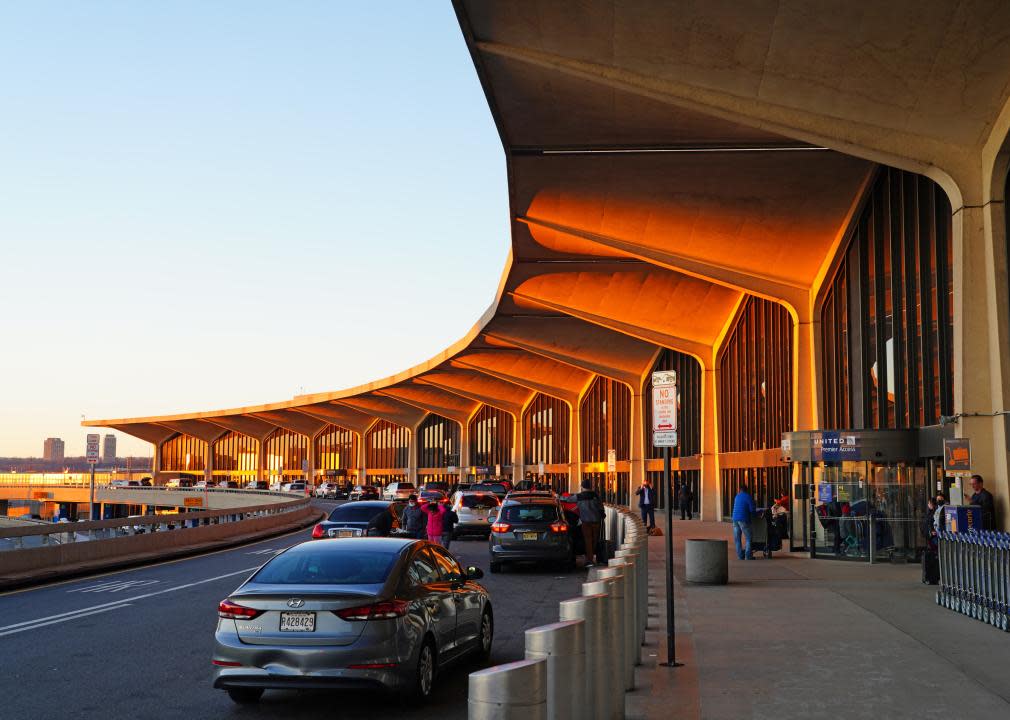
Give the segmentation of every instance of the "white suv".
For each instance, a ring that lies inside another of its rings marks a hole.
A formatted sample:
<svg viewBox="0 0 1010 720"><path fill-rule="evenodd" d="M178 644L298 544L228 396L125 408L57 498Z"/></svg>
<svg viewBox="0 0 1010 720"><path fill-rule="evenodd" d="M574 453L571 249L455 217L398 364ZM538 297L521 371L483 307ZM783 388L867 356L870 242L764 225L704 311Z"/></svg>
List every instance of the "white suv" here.
<svg viewBox="0 0 1010 720"><path fill-rule="evenodd" d="M389 484L383 489L382 496L384 500L389 500L406 499L412 494L416 493L417 491L414 485L408 482L395 482Z"/></svg>

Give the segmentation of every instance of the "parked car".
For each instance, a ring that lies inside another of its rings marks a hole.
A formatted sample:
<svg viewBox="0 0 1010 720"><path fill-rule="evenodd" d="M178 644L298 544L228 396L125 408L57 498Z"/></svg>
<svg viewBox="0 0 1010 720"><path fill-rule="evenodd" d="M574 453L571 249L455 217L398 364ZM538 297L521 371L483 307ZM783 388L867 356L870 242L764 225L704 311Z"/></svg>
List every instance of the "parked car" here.
<svg viewBox="0 0 1010 720"><path fill-rule="evenodd" d="M334 483L324 482L314 488L313 495L318 498L326 498L331 496L335 487Z"/></svg>
<svg viewBox="0 0 1010 720"><path fill-rule="evenodd" d="M196 489L205 489L209 487L208 480L202 479L193 483L192 487Z"/></svg>
<svg viewBox="0 0 1010 720"><path fill-rule="evenodd" d="M419 499L425 502L444 503L448 502L448 498L445 492L438 490L422 490L419 494Z"/></svg>
<svg viewBox="0 0 1010 720"><path fill-rule="evenodd" d="M420 492L433 491L441 491L449 495L450 485L448 482L438 481L430 481L432 482L427 482L420 486Z"/></svg>
<svg viewBox="0 0 1010 720"><path fill-rule="evenodd" d="M292 482L282 485L282 491L286 492L306 494L307 490L306 482L300 481L295 481L297 482Z"/></svg>
<svg viewBox="0 0 1010 720"><path fill-rule="evenodd" d="M233 701L240 704L257 703L266 689L371 687L410 696L415 704L429 697L441 668L468 655L489 658L493 640L494 619L489 593L476 581L484 575L477 567L463 568L447 550L423 541L388 538L364 538L301 543L277 555L219 604L213 656L215 688L226 690Z"/></svg>
<svg viewBox="0 0 1010 720"><path fill-rule="evenodd" d="M166 488L180 489L181 488L192 488L195 483L194 479L186 477L176 477L168 480L165 485Z"/></svg>
<svg viewBox="0 0 1010 720"><path fill-rule="evenodd" d="M136 487L141 487L140 482L136 480L114 480L109 483L108 487L111 489L118 489Z"/></svg>
<svg viewBox="0 0 1010 720"><path fill-rule="evenodd" d="M381 499L381 494L378 488L371 485L357 485L350 491L348 500L352 501L365 500L376 500Z"/></svg>
<svg viewBox="0 0 1010 720"><path fill-rule="evenodd" d="M509 487L500 482L485 482L481 483L475 483L470 486L470 491L477 492L489 492L493 494L501 500L504 500L509 491Z"/></svg>
<svg viewBox="0 0 1010 720"><path fill-rule="evenodd" d="M403 503L380 500L373 500L348 503L334 508L326 519L314 526L311 535L313 539L357 537L364 537L369 535L368 529L369 525L377 516L384 512L393 514L393 529L399 529L399 515L402 515L402 509L397 513L397 505L403 506Z"/></svg>
<svg viewBox="0 0 1010 720"><path fill-rule="evenodd" d="M549 562L567 570L575 569L575 548L573 542L571 528L558 501L554 498L537 495L517 495L504 501L491 528L489 539L490 572L499 572L504 564L521 561Z"/></svg>
<svg viewBox="0 0 1010 720"><path fill-rule="evenodd" d="M474 491L459 491L454 494L452 501L452 508L456 513L459 520L455 527L453 535L453 539L468 535L479 535L487 539L491 531L491 521L497 517L498 509L501 503L493 493Z"/></svg>
<svg viewBox="0 0 1010 720"><path fill-rule="evenodd" d="M337 499L348 498L350 493L351 488L349 484L345 483L334 484L334 490L333 499Z"/></svg>
<svg viewBox="0 0 1010 720"><path fill-rule="evenodd" d="M217 483L216 487L220 488L235 489L239 489L240 485L238 481L234 479L224 479Z"/></svg>
<svg viewBox="0 0 1010 720"><path fill-rule="evenodd" d="M246 489L253 490L269 490L271 485L265 480L254 480L249 481L246 485Z"/></svg>
<svg viewBox="0 0 1010 720"><path fill-rule="evenodd" d="M141 486L146 487L153 487L153 481L151 477L144 477L139 480Z"/></svg>
<svg viewBox="0 0 1010 720"><path fill-rule="evenodd" d="M386 500L407 499L412 494L417 492L415 487L412 483L406 482L396 482L387 484L382 492L382 498Z"/></svg>

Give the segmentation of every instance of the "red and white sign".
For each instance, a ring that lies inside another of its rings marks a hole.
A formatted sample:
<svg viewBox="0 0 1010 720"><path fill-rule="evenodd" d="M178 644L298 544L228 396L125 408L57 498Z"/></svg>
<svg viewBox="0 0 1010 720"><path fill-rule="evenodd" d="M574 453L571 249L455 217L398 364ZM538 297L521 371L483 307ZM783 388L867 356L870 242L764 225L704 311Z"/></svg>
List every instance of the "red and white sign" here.
<svg viewBox="0 0 1010 720"><path fill-rule="evenodd" d="M86 456L87 462L93 465L98 463L100 455L100 434L88 434L86 441Z"/></svg>
<svg viewBox="0 0 1010 720"><path fill-rule="evenodd" d="M652 374L653 387L652 398L652 421L653 443L654 447L675 447L677 443L678 390L677 381L677 375L675 371L657 371Z"/></svg>

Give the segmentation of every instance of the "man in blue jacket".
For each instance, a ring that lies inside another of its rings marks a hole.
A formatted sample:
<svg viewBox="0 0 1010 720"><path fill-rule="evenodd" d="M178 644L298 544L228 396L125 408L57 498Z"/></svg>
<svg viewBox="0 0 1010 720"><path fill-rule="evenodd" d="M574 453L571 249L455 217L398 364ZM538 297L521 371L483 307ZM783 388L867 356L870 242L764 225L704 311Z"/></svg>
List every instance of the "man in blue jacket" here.
<svg viewBox="0 0 1010 720"><path fill-rule="evenodd" d="M757 510L753 499L746 484L742 484L734 499L732 516L734 541L738 557L742 560L746 559L750 560L754 559L751 546L752 542L752 519ZM741 544L741 534L745 540L745 548Z"/></svg>

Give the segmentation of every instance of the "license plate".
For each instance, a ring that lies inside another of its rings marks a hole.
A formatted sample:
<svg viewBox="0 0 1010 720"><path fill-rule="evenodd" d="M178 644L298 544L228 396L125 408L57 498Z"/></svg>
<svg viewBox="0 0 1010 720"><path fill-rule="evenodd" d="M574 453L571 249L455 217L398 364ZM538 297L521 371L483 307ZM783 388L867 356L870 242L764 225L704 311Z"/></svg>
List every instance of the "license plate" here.
<svg viewBox="0 0 1010 720"><path fill-rule="evenodd" d="M523 540L534 541L539 539L539 533L535 532L527 532L522 534Z"/></svg>
<svg viewBox="0 0 1010 720"><path fill-rule="evenodd" d="M343 538L352 537L354 536L353 530L347 529L338 529L336 530L329 530L329 537Z"/></svg>
<svg viewBox="0 0 1010 720"><path fill-rule="evenodd" d="M280 615L280 631L297 632L314 632L316 616L316 612L282 612Z"/></svg>

